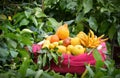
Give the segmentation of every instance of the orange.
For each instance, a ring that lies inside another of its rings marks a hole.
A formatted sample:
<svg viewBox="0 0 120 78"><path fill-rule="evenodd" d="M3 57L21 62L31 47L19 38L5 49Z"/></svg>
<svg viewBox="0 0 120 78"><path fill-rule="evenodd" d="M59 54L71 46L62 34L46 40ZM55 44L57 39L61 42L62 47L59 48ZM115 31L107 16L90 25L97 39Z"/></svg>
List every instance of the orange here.
<svg viewBox="0 0 120 78"><path fill-rule="evenodd" d="M68 38L69 36L69 31L68 26L69 25L65 24L61 26L57 29L56 34L57 36L58 34L59 39L63 39L61 40Z"/></svg>
<svg viewBox="0 0 120 78"><path fill-rule="evenodd" d="M51 35L50 41L51 43L56 42L60 41L59 40L59 37L56 35Z"/></svg>

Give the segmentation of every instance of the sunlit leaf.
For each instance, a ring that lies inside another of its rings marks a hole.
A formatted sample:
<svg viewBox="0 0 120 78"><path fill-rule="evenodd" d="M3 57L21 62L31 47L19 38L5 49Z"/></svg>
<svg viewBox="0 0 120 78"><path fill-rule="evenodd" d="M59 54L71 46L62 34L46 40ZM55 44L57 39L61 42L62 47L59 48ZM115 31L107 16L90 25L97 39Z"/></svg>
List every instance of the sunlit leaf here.
<svg viewBox="0 0 120 78"><path fill-rule="evenodd" d="M104 65L103 60L102 62L102 57L96 48L93 53L93 55L96 61L96 65L95 65L97 70Z"/></svg>
<svg viewBox="0 0 120 78"><path fill-rule="evenodd" d="M14 16L13 17L13 18L15 22L14 24L18 24L18 22L19 22L25 17L24 13L19 13Z"/></svg>
<svg viewBox="0 0 120 78"><path fill-rule="evenodd" d="M32 16L30 17L35 26L38 26L38 23L36 18L34 17L36 16Z"/></svg>
<svg viewBox="0 0 120 78"><path fill-rule="evenodd" d="M27 25L29 24L29 20L25 19L24 19L20 22L20 26Z"/></svg>
<svg viewBox="0 0 120 78"><path fill-rule="evenodd" d="M43 75L43 70L39 69L36 74L35 77L36 78L41 78L42 73Z"/></svg>
<svg viewBox="0 0 120 78"><path fill-rule="evenodd" d="M18 47L17 46L17 42L14 41L14 40L7 38L7 40L8 44L14 48Z"/></svg>
<svg viewBox="0 0 120 78"><path fill-rule="evenodd" d="M29 9L28 11L26 11L24 12L26 17L29 18L32 13Z"/></svg>
<svg viewBox="0 0 120 78"><path fill-rule="evenodd" d="M20 74L21 75L19 76L24 78L25 76L30 63L30 60L26 57L24 57L23 60L22 65L21 65L19 70L18 70Z"/></svg>
<svg viewBox="0 0 120 78"><path fill-rule="evenodd" d="M23 34L24 33L32 33L34 32L29 29L24 29L20 32Z"/></svg>
<svg viewBox="0 0 120 78"><path fill-rule="evenodd" d="M90 26L90 28L94 30L95 31L97 31L98 25L96 19L94 17L90 16L90 19L89 17L88 22Z"/></svg>
<svg viewBox="0 0 120 78"><path fill-rule="evenodd" d="M92 75L92 78L93 78L95 74L91 68L89 67L91 66L86 66L86 68L90 74L91 77Z"/></svg>
<svg viewBox="0 0 120 78"><path fill-rule="evenodd" d="M57 26L58 24L58 22L53 18L48 18L48 19L53 26Z"/></svg>
<svg viewBox="0 0 120 78"><path fill-rule="evenodd" d="M93 5L93 0L83 0L84 13L87 13L92 9Z"/></svg>
<svg viewBox="0 0 120 78"><path fill-rule="evenodd" d="M41 11L37 11L35 14L35 15L37 18L44 17L48 17Z"/></svg>
<svg viewBox="0 0 120 78"><path fill-rule="evenodd" d="M55 63L58 64L58 57L55 53L51 52L51 54L53 58Z"/></svg>
<svg viewBox="0 0 120 78"><path fill-rule="evenodd" d="M96 48L93 53L93 55L96 61L101 61L102 59L102 57Z"/></svg>
<svg viewBox="0 0 120 78"><path fill-rule="evenodd" d="M47 57L46 52L43 56L43 67L46 65L47 61Z"/></svg>
<svg viewBox="0 0 120 78"><path fill-rule="evenodd" d="M11 50L10 53L13 58L16 57L17 57L18 53L18 52Z"/></svg>

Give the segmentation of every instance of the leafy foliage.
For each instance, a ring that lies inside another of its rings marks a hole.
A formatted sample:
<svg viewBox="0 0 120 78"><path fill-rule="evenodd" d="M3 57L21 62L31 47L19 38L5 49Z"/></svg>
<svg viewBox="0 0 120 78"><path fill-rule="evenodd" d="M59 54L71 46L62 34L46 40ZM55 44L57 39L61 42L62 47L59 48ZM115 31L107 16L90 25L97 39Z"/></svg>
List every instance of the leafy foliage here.
<svg viewBox="0 0 120 78"><path fill-rule="evenodd" d="M53 57L56 64L57 62L57 56L54 52L46 53L43 52L43 56L39 56L39 60L38 64L37 64L33 62L33 58L31 53L32 51L32 47L31 47L33 43L37 43L42 40L47 36L50 34L54 34L55 31L58 26L62 25L63 21L69 24L69 28L72 33L69 35L73 36L80 31L84 31L87 33L89 29L91 29L98 35L105 34L105 36L109 38L110 45L111 44L120 45L120 13L120 5L120 1L118 0L45 0L34 2L32 1L34 0L25 0L27 1L21 0L18 1L14 0L1 0L0 8L0 77L9 78L7 77L14 78L19 78L24 77L31 78L35 77L36 78L57 78L55 77L64 78L75 78L79 77L79 75L73 74L68 73L63 75L64 74L53 72L55 71L45 71L41 69L48 62L45 60L51 60ZM110 59L106 60L104 63L99 59L101 59L97 51L94 51L94 56L97 62L95 67L87 66L86 67L88 71L88 73L84 76L87 78L118 78L120 77L119 72L120 74L120 70L115 68L114 66L114 62ZM109 46L108 51L111 52L110 47ZM107 67L103 68L103 64L107 65L105 66ZM25 49L26 45L28 48L28 50ZM44 1L44 5L43 6L42 1ZM41 6L45 8L41 9ZM29 50L30 52L27 51Z"/></svg>

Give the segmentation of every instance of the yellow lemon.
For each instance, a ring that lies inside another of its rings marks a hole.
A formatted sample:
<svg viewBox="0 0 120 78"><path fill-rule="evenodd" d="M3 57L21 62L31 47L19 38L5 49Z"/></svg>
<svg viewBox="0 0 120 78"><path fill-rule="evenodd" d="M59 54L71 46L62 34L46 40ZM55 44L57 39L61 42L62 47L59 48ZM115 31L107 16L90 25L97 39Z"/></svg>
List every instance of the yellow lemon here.
<svg viewBox="0 0 120 78"><path fill-rule="evenodd" d="M57 47L59 43L57 42L53 42L52 44L56 47Z"/></svg>
<svg viewBox="0 0 120 78"><path fill-rule="evenodd" d="M86 49L82 47L84 46L79 45L75 45L77 46L74 46L73 50L72 48L72 53L73 55L77 55L84 54L85 50Z"/></svg>
<svg viewBox="0 0 120 78"><path fill-rule="evenodd" d="M79 45L80 43L80 41L78 37L73 37L75 38L71 38L71 45L76 46L74 45Z"/></svg>
<svg viewBox="0 0 120 78"><path fill-rule="evenodd" d="M69 51L67 51L66 54L71 55L71 52Z"/></svg>
<svg viewBox="0 0 120 78"><path fill-rule="evenodd" d="M46 48L45 47L49 48L50 42L49 40L45 40L43 44L42 48Z"/></svg>
<svg viewBox="0 0 120 78"><path fill-rule="evenodd" d="M66 47L62 45L58 45L60 46L57 46L59 54L60 53L66 53Z"/></svg>
<svg viewBox="0 0 120 78"><path fill-rule="evenodd" d="M51 49L55 48L55 45L54 44L50 44L49 47Z"/></svg>
<svg viewBox="0 0 120 78"><path fill-rule="evenodd" d="M70 51L71 52L74 46L72 45L68 45L67 47L67 51Z"/></svg>

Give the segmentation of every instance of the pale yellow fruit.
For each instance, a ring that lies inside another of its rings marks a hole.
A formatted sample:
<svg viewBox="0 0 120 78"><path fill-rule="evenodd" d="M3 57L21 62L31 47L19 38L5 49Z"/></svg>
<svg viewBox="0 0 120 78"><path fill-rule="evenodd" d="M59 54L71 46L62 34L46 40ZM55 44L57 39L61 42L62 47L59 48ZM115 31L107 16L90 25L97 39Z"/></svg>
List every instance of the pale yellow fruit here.
<svg viewBox="0 0 120 78"><path fill-rule="evenodd" d="M80 43L80 41L78 37L73 37L75 38L71 38L71 45L76 46L74 45L79 45Z"/></svg>
<svg viewBox="0 0 120 78"><path fill-rule="evenodd" d="M49 40L45 40L43 44L42 48L46 48L45 47L49 48L50 42Z"/></svg>
<svg viewBox="0 0 120 78"><path fill-rule="evenodd" d="M69 51L67 51L66 54L71 55L71 52Z"/></svg>
<svg viewBox="0 0 120 78"><path fill-rule="evenodd" d="M59 54L60 53L66 53L66 47L62 45L58 45L60 46L57 46Z"/></svg>
<svg viewBox="0 0 120 78"><path fill-rule="evenodd" d="M67 47L67 51L70 51L71 52L74 47L73 45L68 45Z"/></svg>
<svg viewBox="0 0 120 78"><path fill-rule="evenodd" d="M60 46L61 45L63 44L63 40L61 40L58 42Z"/></svg>
<svg viewBox="0 0 120 78"><path fill-rule="evenodd" d="M53 42L52 44L56 47L57 47L59 43L57 42Z"/></svg>
<svg viewBox="0 0 120 78"><path fill-rule="evenodd" d="M75 45L77 46L74 46L73 50L72 48L72 53L73 55L77 55L84 54L85 50L86 49L82 47L84 46L79 45Z"/></svg>
<svg viewBox="0 0 120 78"><path fill-rule="evenodd" d="M54 44L50 44L49 47L51 49L55 48L55 45Z"/></svg>

